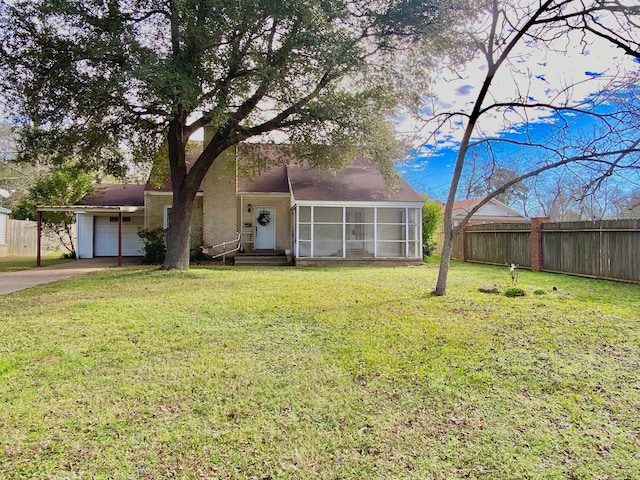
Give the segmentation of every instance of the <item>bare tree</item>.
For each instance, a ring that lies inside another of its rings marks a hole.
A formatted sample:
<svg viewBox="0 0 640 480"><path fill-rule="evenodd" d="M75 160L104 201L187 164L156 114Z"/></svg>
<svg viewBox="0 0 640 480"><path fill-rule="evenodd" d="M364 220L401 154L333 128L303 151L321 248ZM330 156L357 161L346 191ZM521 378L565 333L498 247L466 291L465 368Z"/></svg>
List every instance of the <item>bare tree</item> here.
<svg viewBox="0 0 640 480"><path fill-rule="evenodd" d="M489 0L486 21L468 35L484 61L484 76L470 111L438 113L429 117L433 139L444 126L459 124L463 130L444 213L444 244L438 279L434 295L445 295L453 237L485 203L527 180L548 171L563 168L570 169L584 178L591 188L596 188L616 171L639 169L640 137L636 115L639 99L632 90L638 82L637 72L611 69L606 75L596 71L584 79L548 87L548 95L542 100L532 95L532 82L537 80L526 66L526 51L549 52L565 49L570 45L580 45L585 53L595 42L607 42L621 48L626 55L640 59L640 46L637 34L637 22L640 17L640 6L616 0L546 0L525 5L521 2ZM479 149L485 153L484 161L493 168L508 168L517 174L496 185L458 226L452 225L452 211L468 156ZM505 130L521 128L521 135L515 138L492 136L481 120L497 118L502 119ZM542 110L554 125L544 137L536 136L529 121ZM497 79L524 73L528 75L528 83L519 84L514 95L510 96ZM592 82L595 89L591 95L581 98L575 93L583 82ZM589 119L592 123L589 129L575 129L576 118Z"/></svg>

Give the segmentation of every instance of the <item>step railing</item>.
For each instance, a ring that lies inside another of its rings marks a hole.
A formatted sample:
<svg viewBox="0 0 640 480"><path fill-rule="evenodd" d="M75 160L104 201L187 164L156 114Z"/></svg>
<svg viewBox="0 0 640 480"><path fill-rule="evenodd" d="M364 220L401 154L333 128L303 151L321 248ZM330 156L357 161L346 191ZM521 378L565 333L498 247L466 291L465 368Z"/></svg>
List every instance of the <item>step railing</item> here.
<svg viewBox="0 0 640 480"><path fill-rule="evenodd" d="M241 244L241 236L238 231L234 240L224 242L220 244L212 246L201 246L202 253L209 256L213 259L223 257L223 261L226 260L226 255L240 250ZM219 253L208 253L213 252L222 247L222 251ZM230 246L234 248L227 250L227 246Z"/></svg>

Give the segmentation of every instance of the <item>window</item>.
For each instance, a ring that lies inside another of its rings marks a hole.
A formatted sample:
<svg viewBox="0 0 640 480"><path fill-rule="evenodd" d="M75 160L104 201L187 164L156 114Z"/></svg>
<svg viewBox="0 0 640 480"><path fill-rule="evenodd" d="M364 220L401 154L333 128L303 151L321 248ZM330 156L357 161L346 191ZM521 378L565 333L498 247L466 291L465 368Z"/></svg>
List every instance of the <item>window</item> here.
<svg viewBox="0 0 640 480"><path fill-rule="evenodd" d="M171 205L165 205L164 207L163 224L163 228L166 229L168 228L171 210L172 209Z"/></svg>

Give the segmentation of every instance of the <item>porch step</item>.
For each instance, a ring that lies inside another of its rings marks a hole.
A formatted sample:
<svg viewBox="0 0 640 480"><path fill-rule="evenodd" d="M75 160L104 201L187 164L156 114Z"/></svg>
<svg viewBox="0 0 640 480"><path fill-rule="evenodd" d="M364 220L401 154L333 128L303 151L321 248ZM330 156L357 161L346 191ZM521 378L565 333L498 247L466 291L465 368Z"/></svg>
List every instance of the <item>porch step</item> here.
<svg viewBox="0 0 640 480"><path fill-rule="evenodd" d="M237 266L294 266L296 262L287 262L287 259L283 251L254 251L250 252L236 253L234 263Z"/></svg>

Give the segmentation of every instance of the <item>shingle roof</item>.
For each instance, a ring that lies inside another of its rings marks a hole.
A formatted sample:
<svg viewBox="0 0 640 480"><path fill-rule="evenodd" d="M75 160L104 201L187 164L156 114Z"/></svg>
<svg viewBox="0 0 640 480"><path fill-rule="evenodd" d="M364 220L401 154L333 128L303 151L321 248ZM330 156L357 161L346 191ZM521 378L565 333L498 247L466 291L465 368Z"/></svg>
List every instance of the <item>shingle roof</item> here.
<svg viewBox="0 0 640 480"><path fill-rule="evenodd" d="M144 195L145 185L139 184L100 184L96 186L92 195L85 197L83 204L89 206L144 206Z"/></svg>
<svg viewBox="0 0 640 480"><path fill-rule="evenodd" d="M262 172L256 178L248 178L241 176L238 177L238 192L243 193L288 193L289 189L287 175L287 166L276 165Z"/></svg>
<svg viewBox="0 0 640 480"><path fill-rule="evenodd" d="M459 200L454 202L453 207L453 215L460 213L465 213L474 207L481 201L484 199L480 198L470 198L472 199Z"/></svg>
<svg viewBox="0 0 640 480"><path fill-rule="evenodd" d="M298 201L386 201L423 202L422 198L401 178L396 188L390 189L378 169L370 160L363 158L358 158L350 165L346 166L340 170L329 170L313 169L305 166L291 165L287 168L294 197Z"/></svg>
<svg viewBox="0 0 640 480"><path fill-rule="evenodd" d="M376 165L366 158L360 158L340 170L312 168L294 161L288 153L277 145L240 145L237 150L239 161L247 165L257 164L262 167L259 174L252 178L240 175L238 179L238 193L289 193L289 183L296 201L365 201L423 202L422 198L401 178L394 188L389 187ZM104 184L98 186L94 194L85 199L86 205L97 206L144 206L144 191L171 192L171 181L162 177L164 185L154 186L149 182L145 185L126 185ZM189 169L199 154L192 154L187 157L187 168Z"/></svg>

